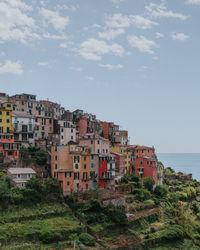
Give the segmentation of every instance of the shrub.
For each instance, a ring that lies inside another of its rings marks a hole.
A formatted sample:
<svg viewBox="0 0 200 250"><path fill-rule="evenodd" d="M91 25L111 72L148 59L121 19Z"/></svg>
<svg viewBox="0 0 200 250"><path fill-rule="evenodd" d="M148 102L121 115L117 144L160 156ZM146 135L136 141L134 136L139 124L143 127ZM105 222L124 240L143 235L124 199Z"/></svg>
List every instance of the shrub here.
<svg viewBox="0 0 200 250"><path fill-rule="evenodd" d="M145 189L141 189L143 188L139 189L135 189L133 190L133 194L136 194L136 199L140 200L141 201L147 200L151 198L151 195L149 191Z"/></svg>
<svg viewBox="0 0 200 250"><path fill-rule="evenodd" d="M163 185L159 185L161 186L156 186L155 191L154 192L157 197L161 198L165 198L168 192L168 190L167 186Z"/></svg>
<svg viewBox="0 0 200 250"><path fill-rule="evenodd" d="M143 179L143 184L145 188L151 192L152 192L153 188L153 187L155 184L155 182L153 178L149 177Z"/></svg>
<svg viewBox="0 0 200 250"><path fill-rule="evenodd" d="M81 235L80 233L79 239L82 243L88 246L95 246L95 238L89 234L87 233L82 233Z"/></svg>

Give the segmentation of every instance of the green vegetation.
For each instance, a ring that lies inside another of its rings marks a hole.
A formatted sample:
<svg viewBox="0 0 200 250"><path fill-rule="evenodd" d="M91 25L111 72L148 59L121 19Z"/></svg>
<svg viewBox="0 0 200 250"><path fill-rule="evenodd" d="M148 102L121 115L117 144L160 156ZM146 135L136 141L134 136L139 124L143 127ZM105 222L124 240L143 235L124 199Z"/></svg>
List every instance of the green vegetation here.
<svg viewBox="0 0 200 250"><path fill-rule="evenodd" d="M20 150L20 154L22 159L25 160L29 160L31 159L29 158L34 159L35 163L41 166L42 166L46 165L47 161L47 154L44 150L39 147L30 147L26 148L22 147Z"/></svg>
<svg viewBox="0 0 200 250"><path fill-rule="evenodd" d="M81 235L80 233L79 239L82 243L88 246L95 246L95 238L89 234L87 233L82 233Z"/></svg>
<svg viewBox="0 0 200 250"><path fill-rule="evenodd" d="M74 241L79 248L97 249L108 248L113 249L119 247L123 249L130 247L134 249L200 249L200 187L198 182L194 180L184 180L181 173L175 174L173 170L168 168L165 176L164 185L154 187L154 181L150 178L141 179L136 173L130 176L124 176L118 186L120 191L116 192L106 193L99 190L95 190L82 194L74 194L63 198L57 180L51 179L46 179L43 183L37 178L31 179L27 184L27 189L21 189L13 187L10 178L4 174L0 174L0 200L1 204L0 217L0 245L4 247L3 249L68 249L73 248ZM124 201L123 205L115 201L122 198Z"/></svg>

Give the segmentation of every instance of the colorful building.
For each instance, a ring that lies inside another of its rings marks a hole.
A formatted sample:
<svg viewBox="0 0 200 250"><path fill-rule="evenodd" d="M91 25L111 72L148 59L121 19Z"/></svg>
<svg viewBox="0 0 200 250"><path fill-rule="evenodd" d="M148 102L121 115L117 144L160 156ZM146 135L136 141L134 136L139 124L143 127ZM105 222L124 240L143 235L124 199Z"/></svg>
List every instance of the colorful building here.
<svg viewBox="0 0 200 250"><path fill-rule="evenodd" d="M158 185L162 184L163 180L163 169L162 165L161 165L157 163L155 158L145 157L145 156L143 157L139 157L135 159L135 172L139 174L141 177L142 178L150 177L154 179L155 183Z"/></svg>
<svg viewBox="0 0 200 250"><path fill-rule="evenodd" d="M89 149L85 147L79 146L75 143L71 142L68 146L51 146L51 171L52 177L57 178L59 181L64 195L66 195L75 192L84 192L90 189L90 184L89 180L90 176L90 153Z"/></svg>
<svg viewBox="0 0 200 250"><path fill-rule="evenodd" d="M3 157L3 158L12 159L18 159L19 157L20 144L19 143L15 143L14 139L14 135L12 134L0 134L0 152L2 153Z"/></svg>
<svg viewBox="0 0 200 250"><path fill-rule="evenodd" d="M79 139L79 144L86 147L90 148L91 152L91 154L98 154L109 155L110 153L110 145L109 140L102 137L97 134L93 133L89 133Z"/></svg>
<svg viewBox="0 0 200 250"><path fill-rule="evenodd" d="M118 165L119 170L120 168L124 168L123 172L124 171L127 174L131 174L132 172L131 157L131 153L128 149L128 146L126 145L115 144L112 148L111 146L111 153L116 153L124 155L124 157L118 157L120 156L116 157L118 156L115 157L120 158L120 161L123 162L123 167L119 167ZM119 159L116 160L119 161Z"/></svg>
<svg viewBox="0 0 200 250"><path fill-rule="evenodd" d="M0 104L0 133L11 133L13 132L12 119L12 113L13 107L11 103L7 102Z"/></svg>
<svg viewBox="0 0 200 250"><path fill-rule="evenodd" d="M110 154L111 155L100 155L99 158L99 187L102 189L114 188L115 169L115 161L114 156Z"/></svg>

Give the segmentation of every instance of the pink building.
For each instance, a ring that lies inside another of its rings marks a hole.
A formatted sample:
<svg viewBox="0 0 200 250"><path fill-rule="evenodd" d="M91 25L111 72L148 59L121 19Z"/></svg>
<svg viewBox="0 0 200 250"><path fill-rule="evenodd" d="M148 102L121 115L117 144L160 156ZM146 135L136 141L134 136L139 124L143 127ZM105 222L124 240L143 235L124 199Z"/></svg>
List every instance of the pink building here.
<svg viewBox="0 0 200 250"><path fill-rule="evenodd" d="M85 136L81 137L79 143L82 146L86 146L90 148L91 150L91 154L100 154L109 155L110 153L110 145L109 140L102 137L97 134L91 133L87 133L89 134L85 134Z"/></svg>
<svg viewBox="0 0 200 250"><path fill-rule="evenodd" d="M0 151L3 155L4 158L13 158L17 159L19 158L19 154L20 146L19 144L14 142L14 135L12 134L0 134Z"/></svg>

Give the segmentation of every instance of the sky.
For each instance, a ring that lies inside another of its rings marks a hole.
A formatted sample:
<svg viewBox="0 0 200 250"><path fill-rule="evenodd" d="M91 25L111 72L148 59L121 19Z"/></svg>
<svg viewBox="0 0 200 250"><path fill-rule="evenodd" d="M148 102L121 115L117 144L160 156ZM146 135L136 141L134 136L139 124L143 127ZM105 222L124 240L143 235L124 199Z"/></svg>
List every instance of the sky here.
<svg viewBox="0 0 200 250"><path fill-rule="evenodd" d="M200 101L199 95L200 91L199 77L200 39L199 25L200 21L200 0L100 0L0 0L0 92L5 92L10 95L21 93L36 94L38 99L47 99L61 104L67 109L73 111L78 108L90 113L96 114L98 119L105 121L113 121L123 129L128 129L131 143L150 146L154 145L157 152L179 153L200 153L200 117L199 113Z"/></svg>

